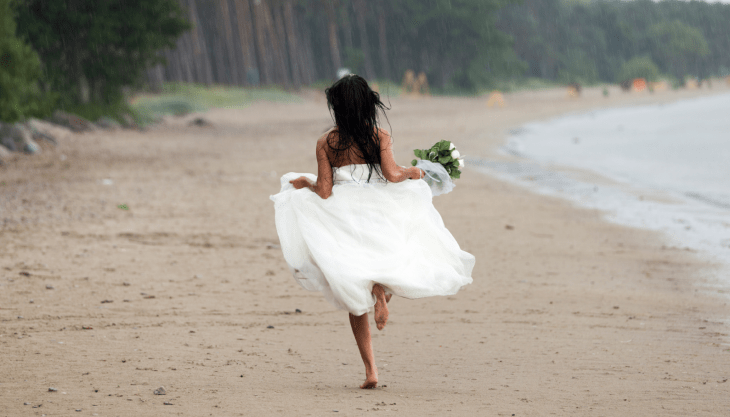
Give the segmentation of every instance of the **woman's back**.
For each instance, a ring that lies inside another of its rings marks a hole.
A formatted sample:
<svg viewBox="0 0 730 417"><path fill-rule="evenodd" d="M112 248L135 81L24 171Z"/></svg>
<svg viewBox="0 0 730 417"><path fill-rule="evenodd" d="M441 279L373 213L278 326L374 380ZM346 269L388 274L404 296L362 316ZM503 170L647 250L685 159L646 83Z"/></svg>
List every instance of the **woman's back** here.
<svg viewBox="0 0 730 417"><path fill-rule="evenodd" d="M380 161L379 174L386 180L390 182L401 182L407 179L420 179L423 175L421 170L414 167L406 168L398 166L394 158L391 135L385 130L378 128L378 133L375 137L379 151ZM368 162L354 143L344 149L340 147L338 128L335 127L323 135L317 147L323 150L331 168L337 168L349 165L358 164L368 164ZM324 176L323 180L327 182L329 179ZM374 174L374 178L378 178L378 174Z"/></svg>
<svg viewBox="0 0 730 417"><path fill-rule="evenodd" d="M325 151L331 166L334 168L355 164L366 164L368 163L353 143L348 148L342 149L340 145L338 128L336 127L326 133L325 140ZM378 147L382 149L380 143L383 138L387 136L389 141L389 135L384 131L380 129L377 137ZM381 160L382 158L382 151L381 153Z"/></svg>

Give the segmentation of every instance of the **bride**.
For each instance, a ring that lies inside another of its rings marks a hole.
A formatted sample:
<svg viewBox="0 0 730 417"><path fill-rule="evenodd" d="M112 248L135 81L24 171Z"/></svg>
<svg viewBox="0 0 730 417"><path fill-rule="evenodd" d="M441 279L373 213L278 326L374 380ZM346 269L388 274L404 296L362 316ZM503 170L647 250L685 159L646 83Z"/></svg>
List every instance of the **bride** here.
<svg viewBox="0 0 730 417"><path fill-rule="evenodd" d="M388 132L378 127L378 115L386 110L377 93L371 90L364 78L348 74L326 89L327 102L336 125L318 139L316 147L318 175L289 173L281 178L281 191L271 197L275 204L275 221L285 259L298 283L307 290L322 292L325 298L336 307L349 312L349 319L366 371L366 379L360 388L375 388L378 382L367 312L374 307L374 319L379 330L383 329L388 319L388 303L392 295L413 299L431 296L455 294L462 287L472 282L471 273L476 259L470 254L462 251L433 206L431 189L422 179L425 173L417 167L404 168L396 164L392 150L393 142Z"/></svg>

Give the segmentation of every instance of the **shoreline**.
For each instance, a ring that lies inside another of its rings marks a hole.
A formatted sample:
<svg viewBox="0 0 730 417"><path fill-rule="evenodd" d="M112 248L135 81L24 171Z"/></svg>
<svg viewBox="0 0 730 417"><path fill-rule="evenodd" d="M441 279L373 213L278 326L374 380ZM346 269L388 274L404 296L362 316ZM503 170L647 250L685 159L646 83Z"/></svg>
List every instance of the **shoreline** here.
<svg viewBox="0 0 730 417"><path fill-rule="evenodd" d="M331 120L321 97L297 104L264 103L242 110L217 109L200 115L166 119L166 124L145 132L103 132L70 137L60 148L0 169L8 182L0 191L6 202L2 217L16 222L0 231L0 401L12 416L38 411L47 414L93 413L124 416L156 416L162 413L240 415L365 414L376 411L386 415L607 415L724 415L730 407L726 392L730 371L726 293L699 291L693 282L704 264L689 252L664 247L655 233L609 224L597 210L578 208L558 198L542 196L468 169L450 197L435 197L434 203L462 248L478 257L473 284L451 297L391 301L389 324L373 338L382 389L362 391L356 388L363 379L362 365L344 312L333 310L320 294L306 292L295 284L278 249L269 195L276 192L283 172L315 172L314 142ZM516 123L599 103L589 92L585 102L570 101L555 91L509 97L506 109L487 109L484 99L434 98L425 100L393 99L392 124L396 161L407 165L414 149L450 136L465 155L489 152ZM188 122L201 115L212 124L210 128L188 127ZM163 398L151 392L161 385L169 392Z"/></svg>
<svg viewBox="0 0 730 417"><path fill-rule="evenodd" d="M678 247L698 251L698 256L715 265L713 275L720 286L729 286L730 256L727 250L728 240L721 230L730 227L730 215L727 205L703 199L701 190L696 195L676 189L652 186L646 182L646 178L601 170L600 166L590 167L591 164L566 157L564 152L580 152L576 146L587 146L584 142L596 141L585 125L590 119L591 127L603 119L602 132L607 129L607 114L629 115L632 110L645 113L666 106L695 105L711 97L706 96L681 99L670 103L646 104L629 107L594 109L563 115L540 122L530 122L510 131L508 138L499 150L502 158L472 158L468 162L478 170L543 195L557 196L580 207L603 210L607 222L658 232L663 236L667 246ZM567 137L571 135L580 135L582 145L567 145L565 140L556 142L557 137ZM548 141L550 147L563 146L547 154L547 148L539 142L538 136ZM598 146L605 146L606 138L598 139ZM710 96L717 97L727 96L727 92ZM582 152L587 157L597 157L593 154ZM632 142L638 138L631 136Z"/></svg>

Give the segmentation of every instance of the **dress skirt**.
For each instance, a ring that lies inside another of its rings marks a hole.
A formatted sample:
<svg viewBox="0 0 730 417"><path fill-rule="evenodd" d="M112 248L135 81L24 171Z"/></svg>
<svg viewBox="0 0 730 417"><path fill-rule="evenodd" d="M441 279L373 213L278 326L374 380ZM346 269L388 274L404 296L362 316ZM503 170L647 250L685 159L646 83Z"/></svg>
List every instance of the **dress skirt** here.
<svg viewBox="0 0 730 417"><path fill-rule="evenodd" d="M275 205L275 222L284 257L297 282L304 288L311 291L320 291L330 303L357 316L367 313L376 302L371 292L374 284L381 284L387 293L411 299L455 294L464 286L472 282L471 276L475 261L474 256L460 249L458 243L444 225L442 218L432 203L432 192L423 180L407 180L398 184L376 179L377 173L367 183L368 167L363 164L334 168L332 196L325 200L307 188L296 190L288 181L304 176L315 182L317 177L311 174L288 173L281 178L281 191L271 197Z"/></svg>

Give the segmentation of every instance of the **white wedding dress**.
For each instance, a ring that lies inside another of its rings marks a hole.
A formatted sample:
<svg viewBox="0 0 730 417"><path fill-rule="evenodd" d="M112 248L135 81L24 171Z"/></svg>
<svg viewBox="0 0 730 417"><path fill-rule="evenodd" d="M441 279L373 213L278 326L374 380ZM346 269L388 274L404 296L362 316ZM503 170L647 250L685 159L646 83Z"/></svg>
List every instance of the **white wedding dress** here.
<svg viewBox="0 0 730 417"><path fill-rule="evenodd" d="M358 164L333 169L333 194L325 200L308 188L297 190L288 181L304 176L315 182L317 177L311 174L287 173L281 179L281 191L271 197L275 204L275 223L285 259L298 283L307 290L322 292L327 300L337 307L358 316L368 312L376 302L371 292L374 284L381 284L388 293L411 299L431 296L455 294L464 286L472 282L471 274L475 261L474 256L462 250L443 222L432 202L432 192L424 180L408 180L397 183L385 182L374 172L368 183L368 165Z"/></svg>

